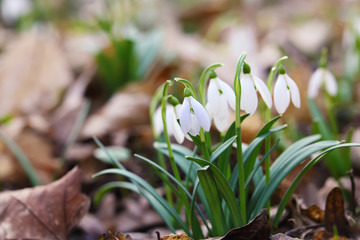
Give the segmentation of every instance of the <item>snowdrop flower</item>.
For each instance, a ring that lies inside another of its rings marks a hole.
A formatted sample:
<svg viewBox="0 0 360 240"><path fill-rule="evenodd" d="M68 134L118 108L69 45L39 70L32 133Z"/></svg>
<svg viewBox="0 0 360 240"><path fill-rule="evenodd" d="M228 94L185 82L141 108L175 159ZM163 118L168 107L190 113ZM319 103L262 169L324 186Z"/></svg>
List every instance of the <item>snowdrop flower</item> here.
<svg viewBox="0 0 360 240"><path fill-rule="evenodd" d="M290 103L290 96L292 102L296 108L300 108L301 103L300 102L300 95L299 90L296 84L285 71L285 69L281 66L279 70L279 74L278 78L274 87L274 104L276 109L279 114L283 114L285 112L288 107Z"/></svg>
<svg viewBox="0 0 360 240"><path fill-rule="evenodd" d="M269 108L273 107L272 106L272 102L271 95L267 87L263 81L259 78L256 76L251 74L251 69L249 65L245 63L244 62L243 69L243 75L241 79L241 109L248 113L251 115L256 111L258 103L257 95L256 90L258 90L264 101Z"/></svg>
<svg viewBox="0 0 360 240"><path fill-rule="evenodd" d="M320 67L313 73L310 79L308 89L308 94L309 98L315 98L317 95L320 87L323 85L328 93L332 96L335 96L337 93L337 85L336 80L334 76L328 69L324 67Z"/></svg>
<svg viewBox="0 0 360 240"><path fill-rule="evenodd" d="M176 104L175 106L168 104L166 106L166 121L167 129L169 137L173 135L175 139L179 144L183 143L185 135L184 134L177 120L177 112L178 112L180 108L180 104ZM154 129L155 133L159 135L163 132L163 128L164 128L162 119L161 110L162 110L160 105L156 110L154 114Z"/></svg>
<svg viewBox="0 0 360 240"><path fill-rule="evenodd" d="M31 9L31 2L28 0L3 0L1 3L1 12L3 19L6 23L11 24L15 22L22 16L23 16L28 13Z"/></svg>
<svg viewBox="0 0 360 240"><path fill-rule="evenodd" d="M235 94L233 89L226 83L218 78L214 78L209 80L210 81L207 93L208 101L206 108L211 116L214 120L215 127L221 132L224 132L228 128L230 124L229 117L230 113L229 112L229 105L235 111Z"/></svg>
<svg viewBox="0 0 360 240"><path fill-rule="evenodd" d="M210 119L208 114L205 109L191 94L189 89L185 88L184 93L184 99L182 104L179 110L178 116L180 121L181 128L185 134L190 133L193 137L199 134L201 127L206 131L210 131Z"/></svg>

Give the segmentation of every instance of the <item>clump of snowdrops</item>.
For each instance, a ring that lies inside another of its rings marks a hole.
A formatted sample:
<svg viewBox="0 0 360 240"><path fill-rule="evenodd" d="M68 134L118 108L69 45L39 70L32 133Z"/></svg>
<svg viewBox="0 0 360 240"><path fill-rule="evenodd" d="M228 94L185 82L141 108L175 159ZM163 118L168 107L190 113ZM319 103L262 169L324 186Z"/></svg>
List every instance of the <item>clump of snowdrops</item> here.
<svg viewBox="0 0 360 240"><path fill-rule="evenodd" d="M270 110L274 103L276 111L280 114L284 113L291 102L297 108L301 107L300 93L296 84L288 74L282 64L287 57L280 58L271 69L266 83L251 72L251 67L245 62L246 52L239 57L232 87L217 77L216 70L222 64L214 64L204 70L198 81L190 81L180 78L165 82L156 93L151 104L150 111L155 137L155 146L159 158L152 160L136 154L136 156L154 169L164 184L165 194L161 195L146 181L128 170L119 162L113 159L114 168L101 171L96 176L107 174L116 174L127 177L129 181L121 181L111 182L102 187L98 195L99 197L111 188L118 187L129 189L144 196L173 232L180 228L189 236L195 239L201 239L207 236L221 236L233 228L242 226L248 223L264 208L268 207L271 196L283 179L297 166L307 158L316 154L302 169L285 194L273 219L273 225L277 226L283 211L295 188L304 174L323 158L326 154L335 149L360 145L332 140L321 140L321 135L313 135L302 138L291 145L275 159L270 160L270 153L278 146L280 139L276 139L276 133L287 127L277 123L281 115L272 118ZM242 143L241 127L243 121L257 111L258 101L257 91L267 106L266 115L266 123L249 144ZM175 84L184 84L184 96L181 104L177 98L169 94L169 88ZM209 131L219 131L221 137L218 142L214 142ZM194 148L190 149L182 145L185 140L194 142ZM230 121L230 110L235 111L235 121ZM106 152L104 146L95 139L99 145ZM265 152L260 154L263 144ZM211 129L212 121L215 127ZM237 159L231 159L235 154Z"/></svg>

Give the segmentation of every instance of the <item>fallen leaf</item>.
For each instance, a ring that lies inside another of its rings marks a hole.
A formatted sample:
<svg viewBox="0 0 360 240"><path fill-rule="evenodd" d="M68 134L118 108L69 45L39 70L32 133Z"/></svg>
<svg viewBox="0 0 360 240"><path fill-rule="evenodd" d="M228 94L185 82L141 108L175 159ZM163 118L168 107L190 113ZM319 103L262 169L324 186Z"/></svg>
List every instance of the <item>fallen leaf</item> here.
<svg viewBox="0 0 360 240"><path fill-rule="evenodd" d="M337 187L335 187L329 194L327 199L325 213L325 220L326 230L329 232L333 232L333 227L336 226L339 236L347 236L349 232L348 222L347 222L345 217L344 202L342 194L341 189Z"/></svg>
<svg viewBox="0 0 360 240"><path fill-rule="evenodd" d="M282 233L277 233L279 234L276 234L272 236L271 235L271 240L296 240L300 238L294 238Z"/></svg>
<svg viewBox="0 0 360 240"><path fill-rule="evenodd" d="M101 235L98 239L99 240L132 240L131 236L127 234L126 235L120 232L116 233L116 235L112 234L114 233L109 232L107 233L105 233Z"/></svg>
<svg viewBox="0 0 360 240"><path fill-rule="evenodd" d="M319 232L318 232L314 235L312 239L315 240L348 240L348 238L341 236L334 237L333 234L326 231L321 231Z"/></svg>
<svg viewBox="0 0 360 240"><path fill-rule="evenodd" d="M149 123L149 115L148 110L151 98L151 96L143 93L139 93L119 92L111 98L109 102L101 109L89 118L85 123L81 136L86 138L94 135L99 136L116 131L120 129L128 128L132 128L137 125L141 125Z"/></svg>
<svg viewBox="0 0 360 240"><path fill-rule="evenodd" d="M31 33L21 35L10 42L0 60L0 101L7 103L0 106L0 117L7 114L28 113L39 113L50 110L58 103L61 93L64 89L72 80L72 74L63 53L58 44L54 39L49 36Z"/></svg>
<svg viewBox="0 0 360 240"><path fill-rule="evenodd" d="M268 239L270 236L270 234L269 217L266 209L263 209L251 222L244 226L239 228L236 228L231 230L222 238L219 240L257 240Z"/></svg>
<svg viewBox="0 0 360 240"><path fill-rule="evenodd" d="M0 235L6 239L37 239L60 240L65 239L70 229L74 227L88 210L90 205L89 198L80 192L81 186L81 181L80 170L76 167L60 179L50 184L33 188L29 188L21 190L4 192L0 194Z"/></svg>
<svg viewBox="0 0 360 240"><path fill-rule="evenodd" d="M185 234L187 233L181 233L183 234L171 235L158 238L161 240L191 240L193 239L189 237Z"/></svg>
<svg viewBox="0 0 360 240"><path fill-rule="evenodd" d="M60 163L53 155L51 143L48 138L45 137L30 129L24 128L14 139L17 145L28 159L30 163L33 167L40 182L44 184L51 182L57 169L59 169ZM0 152L1 157L0 160L1 166L3 166L0 170L0 178L4 181L15 183L21 186L28 183L28 178L15 156L9 151L7 146L4 145ZM2 145L4 141L3 136L0 140L0 145Z"/></svg>
<svg viewBox="0 0 360 240"><path fill-rule="evenodd" d="M306 209L302 209L301 207L301 211L302 215L303 215L309 218L313 221L317 223L324 223L325 221L325 212L316 205L313 205Z"/></svg>

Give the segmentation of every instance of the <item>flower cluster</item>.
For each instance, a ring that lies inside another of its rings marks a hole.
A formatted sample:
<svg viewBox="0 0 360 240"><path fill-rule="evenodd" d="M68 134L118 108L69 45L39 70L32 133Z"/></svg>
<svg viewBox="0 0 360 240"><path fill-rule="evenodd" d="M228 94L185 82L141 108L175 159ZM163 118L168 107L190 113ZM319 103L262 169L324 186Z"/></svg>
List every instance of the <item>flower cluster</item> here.
<svg viewBox="0 0 360 240"><path fill-rule="evenodd" d="M230 109L235 110L236 100L234 90L227 83L222 80L214 73L209 81L207 92L207 102L205 107L197 100L197 96L186 87L184 91L184 98L181 106L177 100L166 106L166 121L169 136L174 136L178 143L182 143L185 136L190 140L189 135L194 136L198 136L202 128L205 131L209 131L212 119L216 128L221 132L225 132L229 127L231 123L230 118ZM259 92L269 110L272 106L272 99L270 91L262 79L252 74L250 66L244 62L241 78L241 104L240 108L251 115L255 113L258 103L257 91ZM274 104L276 109L279 114L283 114L289 105L291 100L296 108L300 108L300 97L299 90L296 84L285 71L284 67L280 67L277 81L274 88ZM163 131L161 117L161 110L159 107L154 114L155 121L155 131L158 135ZM172 100L176 98L171 96Z"/></svg>
<svg viewBox="0 0 360 240"><path fill-rule="evenodd" d="M178 143L182 143L185 137L190 139L189 135L194 136L198 136L202 128L205 131L209 131L212 119L218 131L223 132L227 130L231 124L230 117L230 109L235 110L235 104L236 100L234 91L227 83L222 80L213 72L207 90L207 102L205 107L197 100L197 96L186 87L184 91L184 98L181 106L177 99L171 96L172 102L166 106L166 120L169 136L174 136ZM241 82L241 103L240 109L251 115L255 113L258 105L258 91L268 108L271 109L273 103L272 100L271 91L260 78L252 74L250 66L245 62L242 67ZM296 108L300 108L301 104L300 93L295 81L287 74L283 66L280 65L278 72L278 77L273 89L273 98L275 109L280 114L284 114L291 101ZM337 91L336 79L327 68L323 66L317 69L311 77L309 83L308 94L309 98L314 98L318 93L320 87L324 86L328 93L332 96L336 95ZM161 110L159 107L154 114L155 121L155 133L160 134L163 130L161 115Z"/></svg>

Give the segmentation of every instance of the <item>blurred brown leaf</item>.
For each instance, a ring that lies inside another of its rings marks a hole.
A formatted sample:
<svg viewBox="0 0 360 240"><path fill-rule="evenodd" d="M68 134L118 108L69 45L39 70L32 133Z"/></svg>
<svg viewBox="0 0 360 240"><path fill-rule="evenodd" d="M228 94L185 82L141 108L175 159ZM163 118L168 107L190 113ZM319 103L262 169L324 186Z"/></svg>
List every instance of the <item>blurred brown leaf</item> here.
<svg viewBox="0 0 360 240"><path fill-rule="evenodd" d="M271 235L271 240L296 240L300 238L294 238L282 233L277 233L279 234L276 234L272 236Z"/></svg>
<svg viewBox="0 0 360 240"><path fill-rule="evenodd" d="M313 221L317 223L324 223L325 219L325 212L322 210L316 205L313 205L306 209L302 209L301 207L301 211L302 215L303 215L309 218Z"/></svg>
<svg viewBox="0 0 360 240"><path fill-rule="evenodd" d="M15 191L4 192L0 194L0 236L9 239L57 239L65 239L70 229L74 227L88 210L90 203L89 198L80 192L81 186L81 178L79 168L75 168L57 181L47 185Z"/></svg>
<svg viewBox="0 0 360 240"><path fill-rule="evenodd" d="M226 234L221 240L257 240L268 239L270 236L270 234L269 217L266 209L263 209L251 222L246 225L242 227L233 229Z"/></svg>
<svg viewBox="0 0 360 240"><path fill-rule="evenodd" d="M333 227L336 226L339 235L342 236L347 236L349 232L349 227L345 217L344 202L341 190L340 188L336 187L329 193L326 204L325 217L326 230L329 232L333 232Z"/></svg>
<svg viewBox="0 0 360 240"><path fill-rule="evenodd" d="M110 99L108 103L98 111L89 118L85 123L85 125L81 134L82 137L90 137L94 135L98 136L102 136L105 134L113 132L117 130L127 128L132 129L134 126L147 124L149 121L149 114L148 110L151 99L151 96L140 92L136 93L123 92L119 92Z"/></svg>
<svg viewBox="0 0 360 240"><path fill-rule="evenodd" d="M55 40L51 37L34 33L28 33L19 36L12 41L6 48L0 60L0 101L4 103L0 107L0 116L11 113L15 114L19 112L26 113L37 113L50 110L57 104L62 90L69 84L72 79L71 72L62 51Z"/></svg>
<svg viewBox="0 0 360 240"><path fill-rule="evenodd" d="M321 231L317 233L313 236L313 238L311 239L316 240L348 240L348 238L341 236L336 236L338 237L333 236L333 234L326 231Z"/></svg>
<svg viewBox="0 0 360 240"><path fill-rule="evenodd" d="M183 233L183 234L172 235L168 236L160 237L160 240L191 240L193 239L189 237L185 234L187 233Z"/></svg>
<svg viewBox="0 0 360 240"><path fill-rule="evenodd" d="M132 240L131 236L130 235L126 235L120 232L116 233L116 235L112 234L114 233L109 232L107 233L105 233L101 235L98 239L99 240Z"/></svg>
<svg viewBox="0 0 360 240"><path fill-rule="evenodd" d="M48 183L52 181L55 171L59 169L60 163L53 155L51 143L49 139L28 128L24 128L16 136L12 137L18 146L23 152L35 170L38 177L41 183ZM2 167L0 170L0 179L7 182L14 183L20 186L28 186L28 178L21 166L13 155L4 144L0 140L0 163Z"/></svg>

